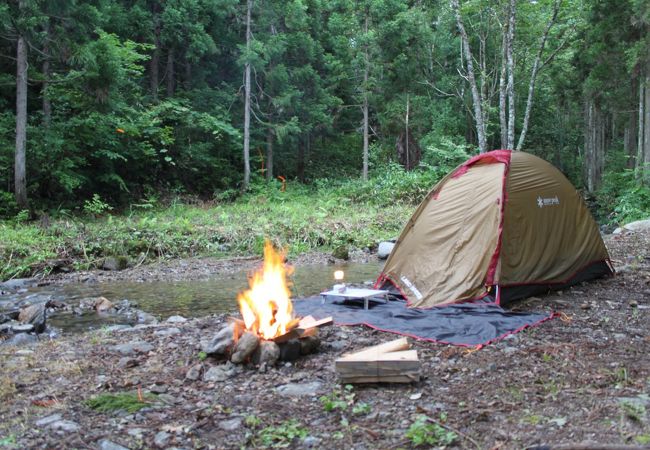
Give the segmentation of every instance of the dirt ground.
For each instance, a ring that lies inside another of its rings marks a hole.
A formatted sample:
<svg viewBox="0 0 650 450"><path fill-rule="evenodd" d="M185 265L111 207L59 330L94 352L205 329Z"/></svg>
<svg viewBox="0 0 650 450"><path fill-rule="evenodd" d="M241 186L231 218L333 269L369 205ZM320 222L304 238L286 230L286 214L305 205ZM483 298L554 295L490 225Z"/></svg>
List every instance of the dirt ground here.
<svg viewBox="0 0 650 450"><path fill-rule="evenodd" d="M217 449L285 447L294 448L359 449L413 448L417 438L430 438L424 448L441 448L446 440L454 440L446 448L519 449L541 444L610 443L644 446L650 445L650 235L631 233L606 238L618 275L515 304L518 310L558 310L563 316L479 350L414 342L422 364L422 379L418 383L357 386L350 389L340 385L334 370L334 360L343 353L396 337L361 327L332 327L321 329L322 344L319 352L265 371L250 367L231 371L224 382L205 375L224 363L200 354L200 340L211 336L227 320L223 315L125 330L101 330L69 336L23 348L0 347L0 448L100 448L104 449L195 448ZM101 412L88 406L87 400L105 393L139 392L146 404L135 414L120 410ZM232 264L218 263L206 269L200 262L176 262L170 266L141 268L124 275L152 279L182 273L198 275L187 266L209 271L221 264L229 270ZM64 282L97 274L70 275ZM412 425L424 414L429 421ZM241 261L239 269L252 261Z"/></svg>

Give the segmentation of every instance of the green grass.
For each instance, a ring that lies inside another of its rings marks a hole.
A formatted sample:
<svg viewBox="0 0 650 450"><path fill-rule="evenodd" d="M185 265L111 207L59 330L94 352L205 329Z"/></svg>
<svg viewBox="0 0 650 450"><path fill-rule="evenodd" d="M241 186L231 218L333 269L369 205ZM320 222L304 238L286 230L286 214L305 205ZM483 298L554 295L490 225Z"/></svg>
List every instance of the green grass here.
<svg viewBox="0 0 650 450"><path fill-rule="evenodd" d="M134 413L149 405L148 400L155 398L150 394L145 396L145 398L141 402L136 393L128 393L107 394L102 394L84 401L86 405L95 410L100 412L109 413L122 410L130 413Z"/></svg>
<svg viewBox="0 0 650 450"><path fill-rule="evenodd" d="M107 215L97 218L89 216L63 216L51 219L49 228L42 228L38 224L14 220L0 222L0 280L49 272L62 260L73 269L99 267L106 256L125 256L134 261L142 259L146 261L196 256L215 256L219 257L261 255L265 237L270 238L275 244L286 248L294 255L313 250L330 251L341 245L363 248L373 248L382 240L396 236L413 211L431 183L412 178L410 184L394 186L394 198L390 196L390 183L384 180L366 184L351 182L340 184L323 183L320 187L309 188L299 185L290 185L286 192L281 192L275 184L259 187L232 202L191 205L174 202L163 208L140 209L120 215Z"/></svg>

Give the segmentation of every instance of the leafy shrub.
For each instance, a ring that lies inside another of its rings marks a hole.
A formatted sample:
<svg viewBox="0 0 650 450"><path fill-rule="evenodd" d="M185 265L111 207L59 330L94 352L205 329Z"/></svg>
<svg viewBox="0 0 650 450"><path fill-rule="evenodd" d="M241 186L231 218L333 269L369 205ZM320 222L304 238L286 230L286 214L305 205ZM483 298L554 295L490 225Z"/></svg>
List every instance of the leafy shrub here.
<svg viewBox="0 0 650 450"><path fill-rule="evenodd" d="M456 433L448 430L436 423L430 423L425 415L420 415L407 431L405 437L410 440L413 445L417 447L425 445L429 446L446 445L452 444L458 437Z"/></svg>
<svg viewBox="0 0 650 450"><path fill-rule="evenodd" d="M0 191L0 219L12 217L18 213L18 207L16 203L14 195L8 192L4 191Z"/></svg>

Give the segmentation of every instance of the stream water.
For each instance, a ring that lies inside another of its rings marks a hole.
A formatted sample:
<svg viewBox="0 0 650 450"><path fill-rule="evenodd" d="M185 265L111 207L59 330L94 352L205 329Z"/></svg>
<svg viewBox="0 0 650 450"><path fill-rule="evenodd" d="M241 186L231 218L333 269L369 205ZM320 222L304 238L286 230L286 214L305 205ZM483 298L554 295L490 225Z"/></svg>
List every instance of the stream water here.
<svg viewBox="0 0 650 450"><path fill-rule="evenodd" d="M173 282L121 282L99 283L72 283L64 285L32 288L23 293L0 296L0 312L9 307L16 307L48 300L58 300L67 304L76 305L84 298L103 296L116 303L124 299L137 304L137 307L164 320L171 315L181 315L185 317L195 317L215 313L231 312L237 309L236 294L247 287L247 273L243 271L226 276L200 280ZM319 265L296 267L291 279L293 283L292 291L295 298L310 296L331 288L334 270L345 270L345 282L354 283L374 282L381 270L383 263L351 263L343 265L329 266ZM58 313L48 318L49 324L66 332L83 331L112 324L127 323L123 316L108 314L97 314L93 312L88 314Z"/></svg>

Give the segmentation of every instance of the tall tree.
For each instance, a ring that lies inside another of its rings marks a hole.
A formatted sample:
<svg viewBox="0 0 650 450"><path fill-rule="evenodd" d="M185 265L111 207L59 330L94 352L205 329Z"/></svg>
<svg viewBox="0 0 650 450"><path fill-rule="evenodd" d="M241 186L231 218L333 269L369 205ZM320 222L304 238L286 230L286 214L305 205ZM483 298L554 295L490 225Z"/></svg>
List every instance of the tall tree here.
<svg viewBox="0 0 650 450"><path fill-rule="evenodd" d="M27 104L28 74L27 51L26 30L19 27L17 31L18 35L16 50L16 128L14 177L16 202L21 209L28 209L26 177L26 157L27 125ZM19 14L22 15L26 8L26 0L19 0Z"/></svg>
<svg viewBox="0 0 650 450"><path fill-rule="evenodd" d="M246 52L247 52L244 71L245 106L244 107L244 138L243 149L244 169L243 190L248 189L250 182L250 125L251 103L251 69L250 56L252 36L251 31L251 17L253 5L253 0L247 0L246 19Z"/></svg>

